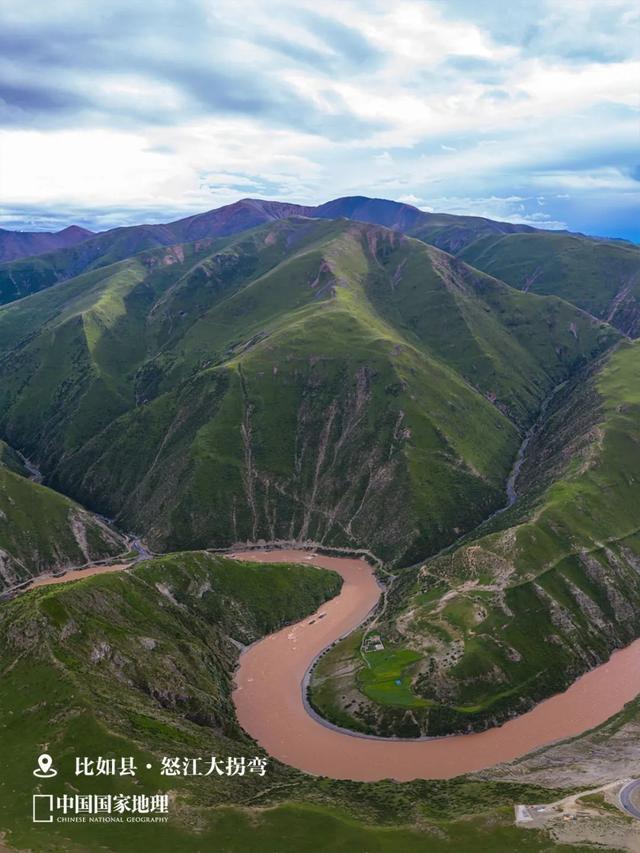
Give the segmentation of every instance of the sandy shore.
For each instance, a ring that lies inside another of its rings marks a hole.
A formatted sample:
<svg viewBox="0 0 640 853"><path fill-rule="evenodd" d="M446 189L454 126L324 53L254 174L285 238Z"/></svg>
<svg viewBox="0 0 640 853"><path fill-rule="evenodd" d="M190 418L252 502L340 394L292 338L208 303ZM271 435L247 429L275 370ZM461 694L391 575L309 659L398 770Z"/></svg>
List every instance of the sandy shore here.
<svg viewBox="0 0 640 853"><path fill-rule="evenodd" d="M93 566L82 569L68 571L64 574L56 577L52 576L35 578L28 590L37 587L73 581L88 577L93 575L121 571L131 567L131 563L123 563L100 566Z"/></svg>

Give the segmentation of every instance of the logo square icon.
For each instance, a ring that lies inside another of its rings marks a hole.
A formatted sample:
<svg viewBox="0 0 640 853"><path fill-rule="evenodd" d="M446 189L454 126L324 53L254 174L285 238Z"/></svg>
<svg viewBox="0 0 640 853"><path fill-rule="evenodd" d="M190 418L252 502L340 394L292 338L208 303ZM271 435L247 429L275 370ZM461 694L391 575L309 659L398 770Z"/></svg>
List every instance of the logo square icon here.
<svg viewBox="0 0 640 853"><path fill-rule="evenodd" d="M33 794L33 823L53 823L53 796L46 794Z"/></svg>

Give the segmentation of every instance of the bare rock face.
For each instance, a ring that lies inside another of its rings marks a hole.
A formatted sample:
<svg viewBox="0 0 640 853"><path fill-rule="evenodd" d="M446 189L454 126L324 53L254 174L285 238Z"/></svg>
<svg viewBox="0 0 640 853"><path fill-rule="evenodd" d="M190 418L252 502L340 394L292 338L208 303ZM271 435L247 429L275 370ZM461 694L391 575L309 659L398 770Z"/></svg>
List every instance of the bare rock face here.
<svg viewBox="0 0 640 853"><path fill-rule="evenodd" d="M90 655L90 659L92 663L98 663L106 659L108 659L112 651L111 646L105 641L100 641L92 649Z"/></svg>

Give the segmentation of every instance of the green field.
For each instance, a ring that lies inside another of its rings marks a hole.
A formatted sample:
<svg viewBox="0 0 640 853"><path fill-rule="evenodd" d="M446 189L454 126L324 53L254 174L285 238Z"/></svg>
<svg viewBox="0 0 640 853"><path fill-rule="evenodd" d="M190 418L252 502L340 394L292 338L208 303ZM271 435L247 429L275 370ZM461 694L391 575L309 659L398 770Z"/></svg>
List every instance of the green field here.
<svg viewBox="0 0 640 853"><path fill-rule="evenodd" d="M411 685L413 665L422 658L420 654L407 649L387 649L376 651L372 651L363 655L365 666L358 672L358 684L364 694L374 701L378 703L410 708L426 706L427 702L414 694Z"/></svg>

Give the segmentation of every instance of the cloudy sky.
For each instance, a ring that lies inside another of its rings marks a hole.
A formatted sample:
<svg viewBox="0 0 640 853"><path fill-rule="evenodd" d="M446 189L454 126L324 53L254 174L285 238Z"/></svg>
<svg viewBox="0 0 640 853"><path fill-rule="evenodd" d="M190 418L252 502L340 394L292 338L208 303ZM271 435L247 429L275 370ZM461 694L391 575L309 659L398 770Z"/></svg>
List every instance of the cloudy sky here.
<svg viewBox="0 0 640 853"><path fill-rule="evenodd" d="M335 196L359 194L404 200L425 209L475 214L541 226L640 239L640 5L630 0L322 0L1 0L0 17L0 225L12 228L58 228L73 221L96 228L142 221L163 221L251 196L315 204Z"/></svg>

